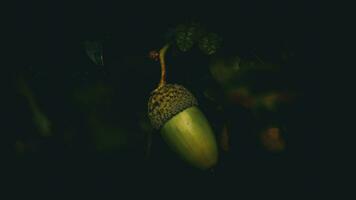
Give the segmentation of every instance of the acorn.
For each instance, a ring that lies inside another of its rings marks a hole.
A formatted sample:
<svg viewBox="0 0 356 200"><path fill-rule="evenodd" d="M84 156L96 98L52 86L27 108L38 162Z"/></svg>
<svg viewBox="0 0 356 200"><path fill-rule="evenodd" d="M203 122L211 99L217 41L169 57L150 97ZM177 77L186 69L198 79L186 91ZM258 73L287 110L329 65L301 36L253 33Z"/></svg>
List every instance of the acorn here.
<svg viewBox="0 0 356 200"><path fill-rule="evenodd" d="M184 160L194 166L201 169L208 169L213 167L217 163L218 155L216 140L212 129L207 119L199 108L197 100L191 92L181 85L175 84L166 84L165 79L165 70L164 55L169 45L167 45L159 51L159 55L162 71L160 84L155 90L151 92L148 103L148 115L152 125L155 129L160 131L160 133L168 145Z"/></svg>

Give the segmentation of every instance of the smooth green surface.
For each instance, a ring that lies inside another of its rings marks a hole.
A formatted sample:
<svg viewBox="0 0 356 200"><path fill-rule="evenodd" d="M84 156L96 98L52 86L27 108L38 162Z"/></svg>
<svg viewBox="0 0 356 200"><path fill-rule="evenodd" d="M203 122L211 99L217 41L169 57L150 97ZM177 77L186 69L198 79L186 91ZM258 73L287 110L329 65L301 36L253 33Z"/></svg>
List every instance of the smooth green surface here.
<svg viewBox="0 0 356 200"><path fill-rule="evenodd" d="M181 112L168 121L162 128L161 133L163 137L171 148L175 151L185 160L191 164L197 167L202 169L206 169L210 168L216 164L218 157L217 147L215 137L212 129L209 123L204 115L197 107L193 106Z"/></svg>

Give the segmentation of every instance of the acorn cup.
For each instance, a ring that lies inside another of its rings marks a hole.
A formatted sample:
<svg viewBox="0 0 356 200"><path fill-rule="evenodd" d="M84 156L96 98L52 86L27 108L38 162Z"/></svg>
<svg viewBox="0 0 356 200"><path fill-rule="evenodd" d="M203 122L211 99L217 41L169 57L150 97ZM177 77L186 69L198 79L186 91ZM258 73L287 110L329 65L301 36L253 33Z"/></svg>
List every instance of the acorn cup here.
<svg viewBox="0 0 356 200"><path fill-rule="evenodd" d="M175 84L165 84L165 70L164 55L169 45L166 45L159 53L162 70L161 81L158 87L152 92L148 102L148 115L152 125L156 130L160 130L160 132L166 142L175 152L179 154L182 159L194 166L201 169L208 169L212 167L217 163L218 155L217 145L213 131L207 119L198 107L198 103L194 95L181 85Z"/></svg>

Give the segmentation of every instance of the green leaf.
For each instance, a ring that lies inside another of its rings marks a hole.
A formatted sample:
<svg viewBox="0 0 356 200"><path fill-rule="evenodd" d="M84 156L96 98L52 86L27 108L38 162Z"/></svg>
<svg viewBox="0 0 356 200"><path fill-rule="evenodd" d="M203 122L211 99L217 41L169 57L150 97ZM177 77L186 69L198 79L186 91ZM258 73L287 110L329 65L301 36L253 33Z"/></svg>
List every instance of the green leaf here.
<svg viewBox="0 0 356 200"><path fill-rule="evenodd" d="M212 54L216 53L217 49L220 47L221 43L221 39L217 34L213 33L210 33L200 39L199 42L199 47L203 52L204 53L208 55L212 55Z"/></svg>
<svg viewBox="0 0 356 200"><path fill-rule="evenodd" d="M193 46L199 39L203 33L204 31L200 24L196 23L193 23L189 25L179 25L176 30L176 38L175 36L176 43L178 47L181 51L185 52L191 49Z"/></svg>

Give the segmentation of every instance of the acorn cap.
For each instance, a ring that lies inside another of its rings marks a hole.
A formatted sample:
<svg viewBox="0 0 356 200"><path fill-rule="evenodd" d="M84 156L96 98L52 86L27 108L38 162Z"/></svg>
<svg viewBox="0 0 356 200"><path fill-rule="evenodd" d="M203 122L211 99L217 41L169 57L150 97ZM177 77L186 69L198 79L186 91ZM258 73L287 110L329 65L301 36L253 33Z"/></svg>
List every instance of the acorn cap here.
<svg viewBox="0 0 356 200"><path fill-rule="evenodd" d="M156 89L152 92L148 102L148 115L150 119L151 123L155 129L159 129L169 120L174 116L184 110L193 106L198 105L197 101L193 94L188 91L187 89L180 85L174 84L167 84L163 86Z"/></svg>

